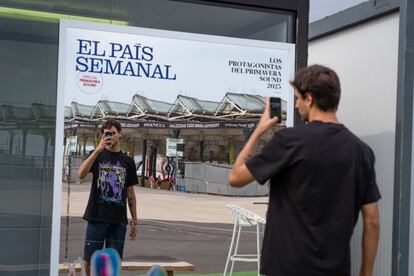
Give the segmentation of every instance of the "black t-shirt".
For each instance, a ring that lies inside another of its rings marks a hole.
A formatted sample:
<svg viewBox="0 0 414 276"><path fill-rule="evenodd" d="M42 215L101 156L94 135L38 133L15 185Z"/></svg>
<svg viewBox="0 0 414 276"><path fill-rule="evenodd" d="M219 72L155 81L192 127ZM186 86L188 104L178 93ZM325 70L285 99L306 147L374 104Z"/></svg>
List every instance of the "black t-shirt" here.
<svg viewBox="0 0 414 276"><path fill-rule="evenodd" d="M134 160L122 152L118 152L114 153L104 149L97 157L90 170L93 174L93 179L88 204L83 217L86 220L90 222L101 222L117 224L128 224L126 203L127 193L127 187L134 185L138 183Z"/></svg>
<svg viewBox="0 0 414 276"><path fill-rule="evenodd" d="M314 121L307 124L278 131L260 153L248 161L246 165L257 181L262 184L270 179L269 205L262 251L261 272L266 275L300 276L305 275L320 276L318 275L350 276L350 240L362 205L378 201L381 197L375 179L373 151L343 125Z"/></svg>

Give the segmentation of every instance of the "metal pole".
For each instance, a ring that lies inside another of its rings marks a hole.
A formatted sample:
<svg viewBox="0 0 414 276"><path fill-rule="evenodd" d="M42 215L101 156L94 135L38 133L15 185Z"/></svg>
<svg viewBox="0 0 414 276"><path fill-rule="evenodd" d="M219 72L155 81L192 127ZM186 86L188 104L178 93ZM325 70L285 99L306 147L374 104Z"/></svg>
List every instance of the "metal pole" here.
<svg viewBox="0 0 414 276"><path fill-rule="evenodd" d="M84 137L83 150L83 156L86 156L87 152L86 154L86 149L88 138L87 136Z"/></svg>
<svg viewBox="0 0 414 276"><path fill-rule="evenodd" d="M203 162L204 162L204 140L200 141L200 161Z"/></svg>
<svg viewBox="0 0 414 276"><path fill-rule="evenodd" d="M143 141L143 145L142 160L141 169L142 167L141 180L141 186L144 187L145 185L145 167L146 157L147 145L147 141L145 138Z"/></svg>
<svg viewBox="0 0 414 276"><path fill-rule="evenodd" d="M413 247L410 253L410 243L412 246L412 241L410 238L410 228L414 226L410 220L410 211L412 207L411 196L412 196L411 185L412 181L413 137L412 131L413 127L413 122L414 58L413 46L414 42L414 18L412 15L414 12L414 2L410 0L401 0L399 14L400 18L399 27L399 45L397 89L397 109L395 147L395 162L394 195L392 261L392 276L402 276L413 275L414 271L414 267L410 266L410 260L414 259L410 254L414 254Z"/></svg>
<svg viewBox="0 0 414 276"><path fill-rule="evenodd" d="M11 155L13 152L13 146L15 134L10 131L9 134L10 139L9 142L9 154Z"/></svg>
<svg viewBox="0 0 414 276"><path fill-rule="evenodd" d="M22 149L22 156L25 156L26 155L26 151L27 135L27 130L23 130L23 134L22 132L23 136Z"/></svg>
<svg viewBox="0 0 414 276"><path fill-rule="evenodd" d="M153 176L155 180L156 178L156 174L157 158L157 147L155 144L153 152Z"/></svg>
<svg viewBox="0 0 414 276"><path fill-rule="evenodd" d="M174 174L174 185L173 183L174 190L178 190L177 182L177 178L178 162L178 153L176 148L176 156L175 160L176 160L175 166L175 170L172 171L176 172Z"/></svg>
<svg viewBox="0 0 414 276"><path fill-rule="evenodd" d="M69 238L70 218L70 202L71 182L71 158L72 156L70 151L67 157L67 164L68 170L66 176L67 190L66 215L65 244L65 254L64 256L66 260L68 259L69 243Z"/></svg>
<svg viewBox="0 0 414 276"><path fill-rule="evenodd" d="M149 155L149 159L148 157L149 161L148 170L148 174L150 177L153 173L153 146L150 146Z"/></svg>

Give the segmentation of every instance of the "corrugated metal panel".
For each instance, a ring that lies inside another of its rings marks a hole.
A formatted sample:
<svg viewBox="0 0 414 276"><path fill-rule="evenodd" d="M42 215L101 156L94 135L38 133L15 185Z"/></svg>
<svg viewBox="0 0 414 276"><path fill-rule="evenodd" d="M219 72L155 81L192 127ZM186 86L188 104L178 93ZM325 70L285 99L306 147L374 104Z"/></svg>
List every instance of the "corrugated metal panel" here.
<svg viewBox="0 0 414 276"><path fill-rule="evenodd" d="M312 41L309 45L309 64L321 64L326 65L337 71L342 83L342 97L338 112L339 120L343 123L352 131L371 146L376 155L376 163L377 181L383 197L380 202L381 222L381 238L376 262L374 275L391 275L392 235L393 211L394 164L395 140L398 45L399 21L398 12L383 17L326 37ZM358 275L361 259L361 221L358 222L351 244L352 248L352 275Z"/></svg>

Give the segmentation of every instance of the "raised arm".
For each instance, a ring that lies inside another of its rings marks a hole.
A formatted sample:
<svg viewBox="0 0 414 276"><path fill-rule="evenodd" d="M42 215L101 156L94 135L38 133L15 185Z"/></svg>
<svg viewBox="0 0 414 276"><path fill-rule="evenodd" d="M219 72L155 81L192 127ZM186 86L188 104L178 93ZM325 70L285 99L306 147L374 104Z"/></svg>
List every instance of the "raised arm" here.
<svg viewBox="0 0 414 276"><path fill-rule="evenodd" d="M242 187L250 183L254 180L254 177L245 164L247 160L251 157L255 150L260 139L260 136L256 135L253 133L244 147L237 157L232 169L228 178L230 185L234 187Z"/></svg>
<svg viewBox="0 0 414 276"><path fill-rule="evenodd" d="M98 146L88 157L85 161L83 161L79 168L78 173L77 173L79 178L82 179L88 174L92 166L100 152L104 149L107 142L112 138L108 137L103 137L105 138L102 138Z"/></svg>
<svg viewBox="0 0 414 276"><path fill-rule="evenodd" d="M375 261L379 239L380 228L379 217L378 203L376 202L374 203L366 204L362 206L363 231L362 248L363 252L362 257L362 263L361 265L360 276L373 276L373 269Z"/></svg>
<svg viewBox="0 0 414 276"><path fill-rule="evenodd" d="M250 183L254 180L254 177L245 164L248 159L255 153L256 149L262 135L276 123L278 119L277 117L270 118L270 105L269 98L266 98L266 104L265 109L257 126L244 147L237 157L230 174L228 180L231 186L236 187L242 187Z"/></svg>

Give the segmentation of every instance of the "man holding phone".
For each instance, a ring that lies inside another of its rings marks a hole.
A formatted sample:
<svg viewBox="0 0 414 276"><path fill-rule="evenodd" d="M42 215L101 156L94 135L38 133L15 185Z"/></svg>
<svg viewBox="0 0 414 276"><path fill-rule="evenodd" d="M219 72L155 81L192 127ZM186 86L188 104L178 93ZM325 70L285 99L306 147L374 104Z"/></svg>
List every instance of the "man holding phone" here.
<svg viewBox="0 0 414 276"><path fill-rule="evenodd" d="M92 255L95 251L107 247L114 248L122 258L126 232L128 223L126 205L128 204L132 220L129 224L131 228L129 236L132 240L136 238L138 221L137 223L136 199L133 186L138 184L134 160L126 154L121 151L120 144L120 140L122 139L121 126L119 122L113 119L109 119L101 126L102 139L97 147L80 166L78 173L80 179L84 178L90 171L93 175L91 190L86 210L83 217L87 222L84 250L84 258L86 270L89 276L90 260Z"/></svg>
<svg viewBox="0 0 414 276"><path fill-rule="evenodd" d="M270 97L269 101L270 103L270 117L277 117L279 122L282 118L282 108L281 99L277 97Z"/></svg>
<svg viewBox="0 0 414 276"><path fill-rule="evenodd" d="M381 197L376 183L374 165L375 158L372 150L339 122L336 116L341 91L339 79L335 72L329 68L317 64L306 68L299 69L295 78L291 83L295 89L296 107L301 117L307 123L291 128L280 129L256 156L252 156L262 135L278 121L278 116L272 116L269 99L267 99L265 110L257 127L238 156L229 177L230 184L235 187L242 187L255 180L262 184L270 180L269 204L261 260L261 273L270 276L300 276L304 275L321 276L350 276L350 240L360 212L362 210L363 227L361 276L372 276L379 237L379 220L378 201Z"/></svg>

